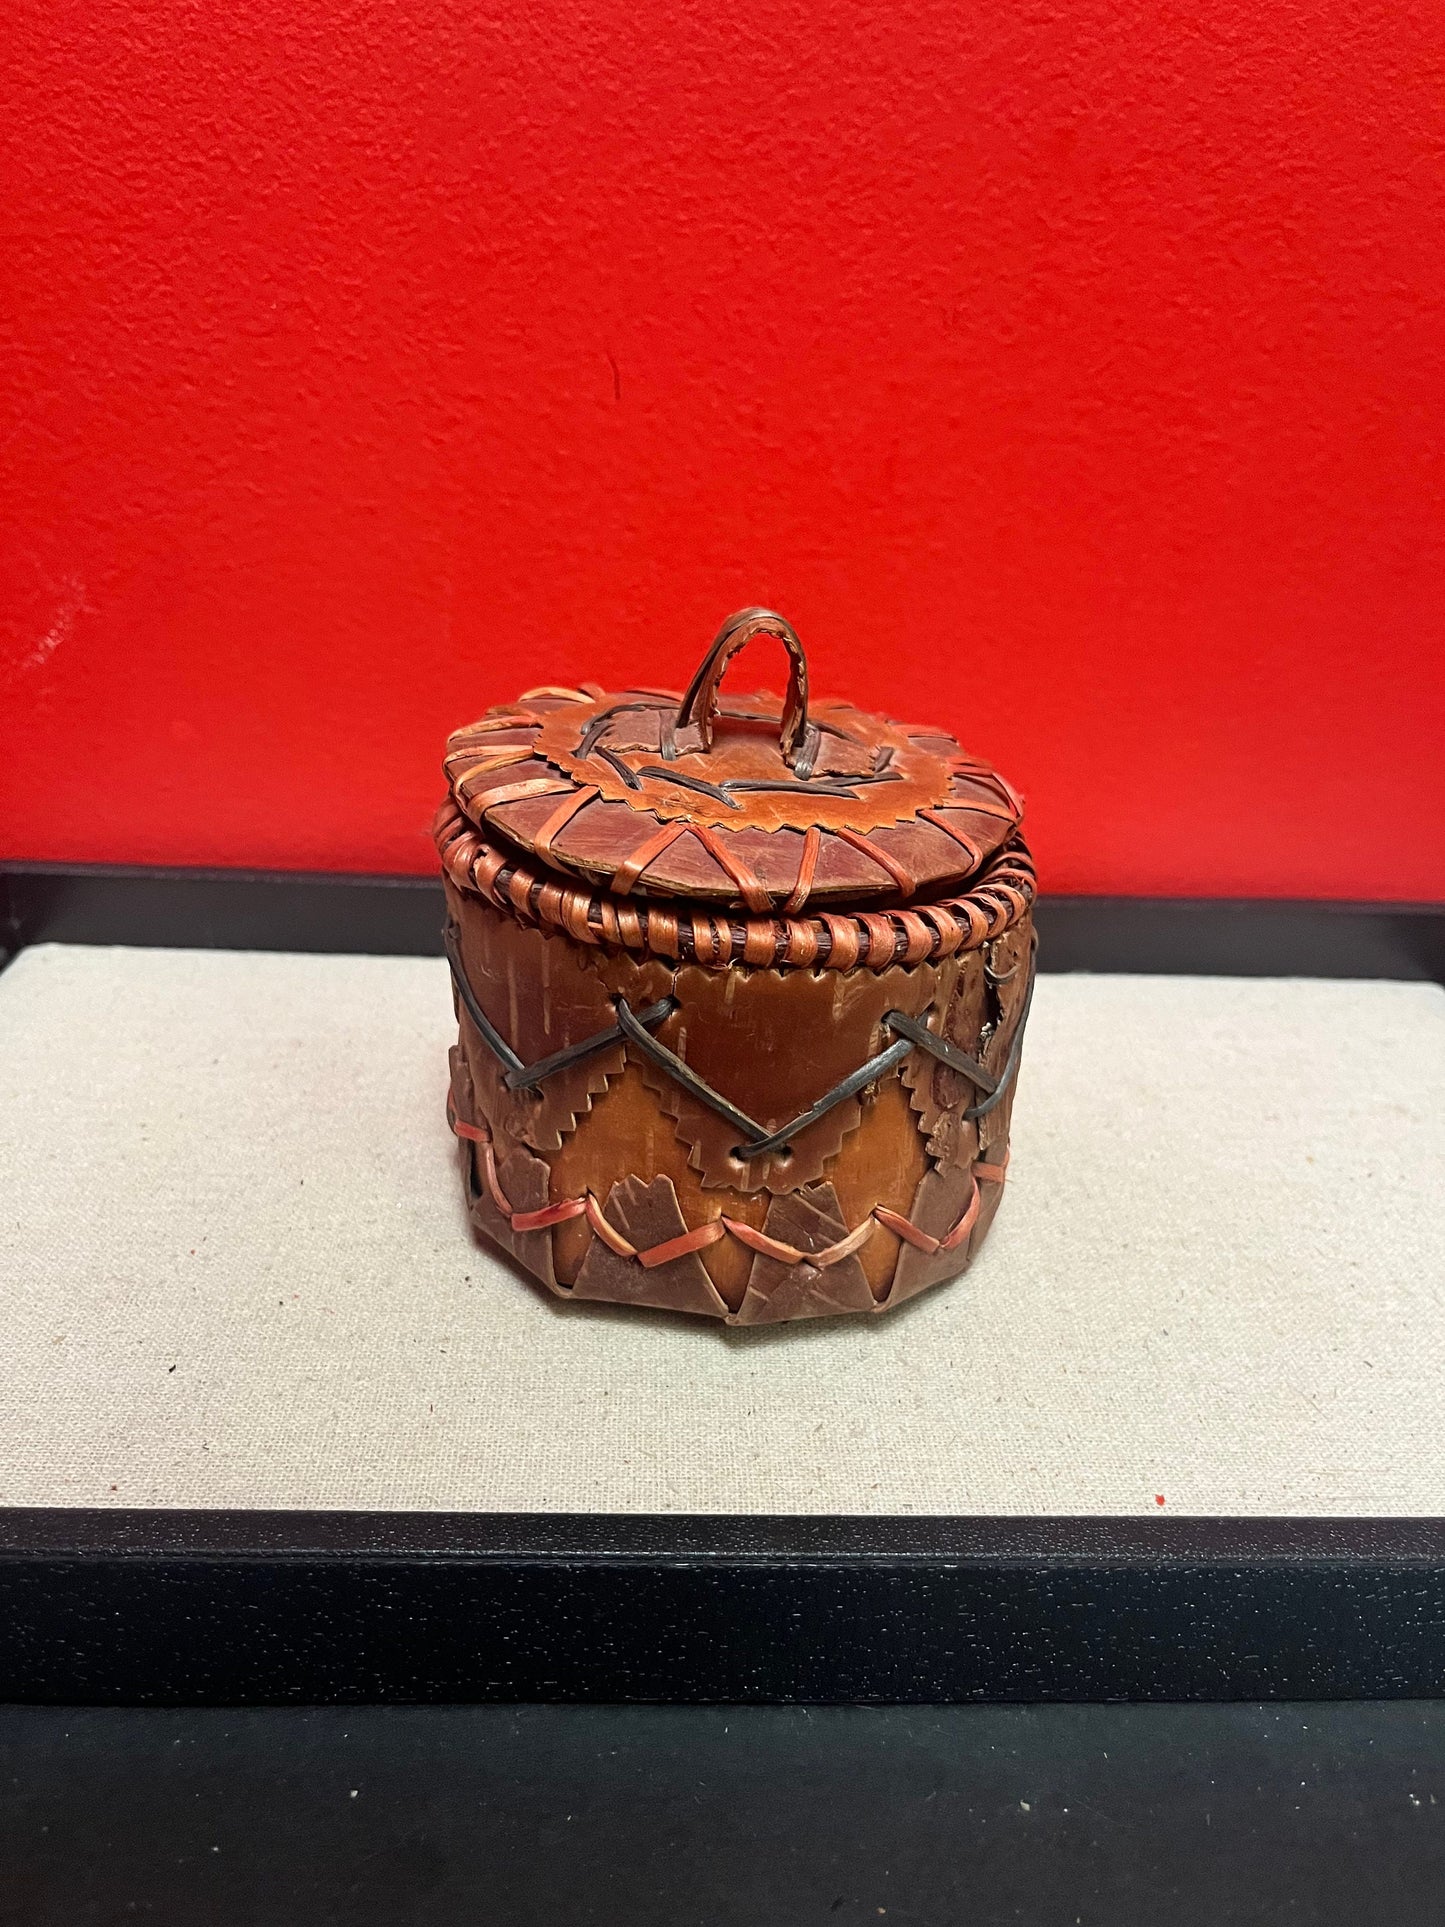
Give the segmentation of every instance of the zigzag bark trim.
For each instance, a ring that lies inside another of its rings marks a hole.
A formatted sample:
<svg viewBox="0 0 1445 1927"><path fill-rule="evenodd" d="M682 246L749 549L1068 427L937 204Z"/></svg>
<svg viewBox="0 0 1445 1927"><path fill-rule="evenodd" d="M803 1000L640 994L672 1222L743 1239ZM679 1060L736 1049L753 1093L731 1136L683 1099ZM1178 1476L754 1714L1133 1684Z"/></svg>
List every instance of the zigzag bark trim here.
<svg viewBox="0 0 1445 1927"><path fill-rule="evenodd" d="M456 1136L479 1146L485 1184L494 1205L516 1232L535 1231L585 1216L592 1232L618 1256L651 1268L701 1249L728 1235L757 1253L787 1264L805 1263L822 1271L857 1253L879 1227L928 1254L955 1249L966 1240L978 1216L980 1205L979 1180L1003 1184L1007 1165L978 1163L973 1168L969 1203L955 1224L941 1237L934 1237L887 1207L878 1206L847 1236L818 1252L806 1253L726 1214L644 1251L636 1248L607 1221L594 1194L563 1200L536 1211L514 1212L498 1181L493 1144L488 1130L459 1119L449 1091L447 1105L448 1124Z"/></svg>

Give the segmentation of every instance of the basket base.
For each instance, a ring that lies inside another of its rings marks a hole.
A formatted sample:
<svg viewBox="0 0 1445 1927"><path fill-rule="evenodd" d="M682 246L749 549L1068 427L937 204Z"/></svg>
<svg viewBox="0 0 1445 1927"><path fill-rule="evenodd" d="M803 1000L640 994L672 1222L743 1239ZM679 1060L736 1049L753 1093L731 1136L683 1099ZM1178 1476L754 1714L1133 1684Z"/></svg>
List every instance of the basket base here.
<svg viewBox="0 0 1445 1927"><path fill-rule="evenodd" d="M963 1274L982 1243L1002 1198L1003 1170L961 1173L969 1202L942 1235L887 1213L850 1233L843 1232L828 1185L811 1187L828 1195L831 1211L799 1195L790 1200L792 1224L803 1243L790 1245L723 1216L694 1231L686 1229L669 1181L629 1179L614 1188L603 1223L614 1236L595 1235L579 1274L569 1286L557 1278L549 1224L535 1225L559 1211L546 1202L546 1166L515 1153L498 1165L486 1141L473 1139L463 1144L464 1193L473 1230L559 1299L679 1312L744 1327L850 1314L876 1315ZM702 1249L729 1235L753 1248L752 1264L742 1300L732 1305L720 1294L700 1256ZM854 1252L837 1248L861 1243L858 1233L896 1237L901 1250L885 1294L875 1296ZM919 1198L920 1215L937 1223L939 1212L952 1210L947 1185Z"/></svg>

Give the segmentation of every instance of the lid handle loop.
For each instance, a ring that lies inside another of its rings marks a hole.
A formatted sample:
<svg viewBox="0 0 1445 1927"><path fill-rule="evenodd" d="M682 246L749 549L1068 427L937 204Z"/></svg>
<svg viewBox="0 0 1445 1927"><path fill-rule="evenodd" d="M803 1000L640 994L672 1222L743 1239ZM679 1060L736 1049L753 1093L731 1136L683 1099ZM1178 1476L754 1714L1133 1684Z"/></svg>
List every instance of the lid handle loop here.
<svg viewBox="0 0 1445 1927"><path fill-rule="evenodd" d="M807 732L808 675L806 660L800 640L791 625L774 611L749 607L730 616L722 626L682 698L676 720L678 729L692 722L697 727L704 752L712 746L722 676L731 659L758 635L770 635L782 641L789 657L789 681L780 719L780 750L785 761L791 766Z"/></svg>

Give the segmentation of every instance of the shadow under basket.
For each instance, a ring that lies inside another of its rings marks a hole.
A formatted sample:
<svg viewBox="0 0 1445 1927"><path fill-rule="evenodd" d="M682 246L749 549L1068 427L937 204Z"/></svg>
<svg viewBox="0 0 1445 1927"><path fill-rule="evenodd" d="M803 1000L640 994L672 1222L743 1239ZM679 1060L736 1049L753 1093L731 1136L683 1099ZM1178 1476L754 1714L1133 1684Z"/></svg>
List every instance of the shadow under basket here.
<svg viewBox="0 0 1445 1927"><path fill-rule="evenodd" d="M937 728L907 727L833 701L809 707L806 661L794 630L771 611L746 610L725 624L686 692L541 687L452 735L444 765L450 790L434 824L449 904L446 940L460 1025L447 1108L463 1148L472 1223L560 1296L700 1313L741 1325L888 1308L964 1271L987 1231L1005 1184L1011 1107L1034 978L1034 871L1020 832L1023 804L1005 781ZM731 656L757 635L777 637L789 655L788 693L722 705L718 685Z"/></svg>

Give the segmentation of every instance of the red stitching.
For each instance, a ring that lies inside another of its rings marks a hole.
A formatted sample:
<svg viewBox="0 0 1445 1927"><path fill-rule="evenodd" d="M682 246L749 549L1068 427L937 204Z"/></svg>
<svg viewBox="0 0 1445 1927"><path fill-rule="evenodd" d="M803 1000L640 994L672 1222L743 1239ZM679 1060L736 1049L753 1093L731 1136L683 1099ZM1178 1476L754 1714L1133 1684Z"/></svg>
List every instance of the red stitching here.
<svg viewBox="0 0 1445 1927"><path fill-rule="evenodd" d="M555 839L571 820L599 796L600 792L596 786L589 786L579 790L557 807L534 834L533 848L545 860L556 858L561 855L554 849Z"/></svg>
<svg viewBox="0 0 1445 1927"><path fill-rule="evenodd" d="M789 1264L805 1262L806 1255L794 1246L774 1239L744 1222L724 1216L722 1221L729 1232L743 1244L761 1255Z"/></svg>
<svg viewBox="0 0 1445 1927"><path fill-rule="evenodd" d="M725 1226L721 1220L715 1220L676 1237L637 1253L637 1259L645 1268L652 1268L704 1248L725 1235Z"/></svg>
<svg viewBox="0 0 1445 1927"><path fill-rule="evenodd" d="M754 1251L783 1263L829 1268L858 1251L879 1224L927 1254L955 1249L969 1236L980 1209L979 1178L1002 1183L1007 1157L1002 1165L978 1164L972 1168L973 1185L969 1204L955 1225L941 1238L935 1238L903 1216L879 1204L860 1225L833 1244L813 1254L773 1238L742 1221L724 1216L640 1251L608 1222L592 1192L528 1212L515 1211L499 1185L492 1137L485 1126L473 1126L458 1117L450 1090L446 1106L449 1126L458 1137L481 1146L484 1177L491 1200L515 1233L539 1231L585 1215L593 1232L618 1255L652 1268L705 1248L729 1234Z"/></svg>
<svg viewBox="0 0 1445 1927"><path fill-rule="evenodd" d="M510 1213L513 1231L522 1232L543 1230L583 1215L585 1211L585 1199L568 1199L538 1210Z"/></svg>
<svg viewBox="0 0 1445 1927"><path fill-rule="evenodd" d="M810 896L821 849L821 829L816 825L810 825L805 832L797 877L791 893L782 905L783 914L791 915L802 910Z"/></svg>
<svg viewBox="0 0 1445 1927"><path fill-rule="evenodd" d="M494 788L490 786L470 792L467 797L468 803L474 806L480 805L481 815L485 817L494 809L505 803L537 796L556 795L571 791L573 785L544 776L508 783Z"/></svg>
<svg viewBox="0 0 1445 1927"><path fill-rule="evenodd" d="M840 827L833 833L838 837L869 858L889 876L906 899L915 894L918 886L916 880L906 866L880 846L873 843L868 835L856 832L846 827Z"/></svg>
<svg viewBox="0 0 1445 1927"><path fill-rule="evenodd" d="M981 1197L976 1180L973 1180L969 1204L956 1224L939 1242L939 1250L952 1250L964 1242L971 1231L977 1218L980 1207Z"/></svg>
<svg viewBox="0 0 1445 1927"><path fill-rule="evenodd" d="M877 1219L870 1213L857 1228L842 1239L814 1254L805 1254L806 1262L818 1269L827 1269L854 1254L872 1235L877 1226Z"/></svg>
<svg viewBox="0 0 1445 1927"><path fill-rule="evenodd" d="M742 858L728 848L722 837L700 822L688 825L693 835L736 886L748 909L756 913L767 911L771 906L771 895L756 874Z"/></svg>
<svg viewBox="0 0 1445 1927"><path fill-rule="evenodd" d="M675 822L664 825L638 843L624 860L616 866L610 887L617 893L624 896L630 893L650 864L688 830L688 824Z"/></svg>
<svg viewBox="0 0 1445 1927"><path fill-rule="evenodd" d="M936 1252L940 1241L904 1217L885 1207L875 1205L873 1214L884 1226L902 1239L929 1254Z"/></svg>
<svg viewBox="0 0 1445 1927"><path fill-rule="evenodd" d="M607 1221L601 1208L592 1193L588 1191L585 1201L585 1212L590 1226L595 1234L617 1255L629 1259L638 1257L637 1249Z"/></svg>

